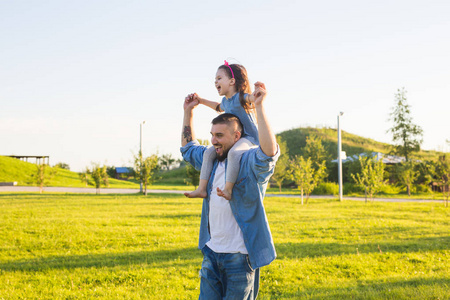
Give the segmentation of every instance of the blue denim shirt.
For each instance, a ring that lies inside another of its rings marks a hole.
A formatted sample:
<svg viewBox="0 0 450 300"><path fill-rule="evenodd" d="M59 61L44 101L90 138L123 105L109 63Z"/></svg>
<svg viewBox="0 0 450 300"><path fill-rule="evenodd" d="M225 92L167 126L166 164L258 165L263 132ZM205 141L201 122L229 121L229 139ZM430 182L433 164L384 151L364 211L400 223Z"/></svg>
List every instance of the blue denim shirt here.
<svg viewBox="0 0 450 300"><path fill-rule="evenodd" d="M279 156L279 147L275 157L270 157L264 154L260 147L247 150L241 157L239 174L234 188L230 205L235 218L243 234L244 241L247 249L251 266L255 269L270 264L276 257L276 253L266 214L264 209L263 200L269 179L273 173L276 162ZM216 168L218 164L216 159L207 187L207 196L203 201L198 248L202 250L206 243L210 240L209 225L209 201ZM180 149L184 159L191 164L199 171L202 164L204 151L208 147L200 145L197 141L192 141Z"/></svg>
<svg viewBox="0 0 450 300"><path fill-rule="evenodd" d="M254 113L249 113L241 106L240 99L240 93L237 93L229 99L223 96L220 106L224 112L233 114L237 116L240 120L243 126L244 134L243 136L256 145L259 145L259 139L256 118ZM247 93L243 95L248 95Z"/></svg>

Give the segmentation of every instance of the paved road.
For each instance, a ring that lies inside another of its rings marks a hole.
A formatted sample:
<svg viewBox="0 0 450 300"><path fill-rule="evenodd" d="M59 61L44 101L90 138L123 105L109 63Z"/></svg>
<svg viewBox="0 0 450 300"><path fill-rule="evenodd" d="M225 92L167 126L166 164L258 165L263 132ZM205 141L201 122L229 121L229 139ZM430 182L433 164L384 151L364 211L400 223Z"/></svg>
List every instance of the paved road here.
<svg viewBox="0 0 450 300"><path fill-rule="evenodd" d="M87 193L92 194L96 193L96 188L84 188L62 187L45 187L43 191L48 192L73 193ZM39 192L39 188L31 186L0 186L0 192ZM102 188L100 192L102 194L135 194L140 191L137 189L109 188ZM373 201L388 202L444 202L444 200L411 199L404 199L382 198L377 198ZM182 194L187 191L173 190L148 190L148 193L169 193ZM270 194L266 194L267 197L277 197L300 198L300 195L286 195ZM310 198L321 198L336 199L336 196L325 195L323 196L311 195ZM355 197L344 197L344 200L365 201L365 198Z"/></svg>
<svg viewBox="0 0 450 300"><path fill-rule="evenodd" d="M415 202L419 203L432 202L444 202L444 200L419 199L389 198L375 198L374 201L383 202ZM319 198L324 199L322 198L331 199L335 199L339 198L337 196L325 195L322 196L318 195L312 195L309 197L313 199L315 198ZM270 194L265 195L268 197L291 197L300 198L300 195L284 195ZM366 201L367 200L363 197L351 197L347 196L342 198L344 199L343 200ZM369 198L368 201L370 201Z"/></svg>
<svg viewBox="0 0 450 300"><path fill-rule="evenodd" d="M97 189L93 188L87 188L65 187L45 187L43 192L49 192L72 193L90 193L95 194ZM0 192L39 192L39 188L31 186L0 186ZM139 189L110 188L101 188L100 191L101 194L130 194L139 193ZM183 191L158 190L148 190L149 193L174 193L181 194L185 192Z"/></svg>

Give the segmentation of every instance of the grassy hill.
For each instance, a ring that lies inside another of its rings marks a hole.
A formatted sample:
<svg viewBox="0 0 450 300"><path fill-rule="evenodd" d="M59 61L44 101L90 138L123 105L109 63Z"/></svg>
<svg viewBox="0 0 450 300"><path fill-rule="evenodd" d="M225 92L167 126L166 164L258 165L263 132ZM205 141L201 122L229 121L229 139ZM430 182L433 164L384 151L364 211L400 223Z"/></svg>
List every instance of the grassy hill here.
<svg viewBox="0 0 450 300"><path fill-rule="evenodd" d="M278 134L280 136L286 141L290 156L301 155L302 153L302 149L306 144L306 137L312 134L314 134L322 139L322 143L332 158L337 158L337 130L330 128L315 128L307 127L305 128L297 128L285 131ZM377 152L388 153L392 150L392 145L380 142L343 131L342 132L342 150L346 152L347 156L358 154L365 152ZM417 158L423 160L435 160L442 153L435 151L423 150L416 154Z"/></svg>
<svg viewBox="0 0 450 300"><path fill-rule="evenodd" d="M26 162L13 158L2 156L0 156L0 182L17 182L21 186L33 186L31 175L36 173L36 164ZM73 187L85 187L85 184L80 181L78 173L63 169L58 169L57 173L48 186ZM139 186L136 182L118 180L114 179L109 179L110 188L139 188Z"/></svg>

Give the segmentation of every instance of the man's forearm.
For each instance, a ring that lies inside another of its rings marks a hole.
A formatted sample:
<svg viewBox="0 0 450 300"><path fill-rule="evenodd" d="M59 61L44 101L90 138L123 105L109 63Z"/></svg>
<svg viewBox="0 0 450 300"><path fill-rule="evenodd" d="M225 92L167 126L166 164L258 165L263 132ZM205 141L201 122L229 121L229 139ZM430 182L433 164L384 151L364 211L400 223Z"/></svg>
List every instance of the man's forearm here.
<svg viewBox="0 0 450 300"><path fill-rule="evenodd" d="M268 156L273 157L277 152L277 145L276 138L274 134L268 121L267 116L265 112L263 104L256 105L256 109L258 124L258 129L260 146L263 152Z"/></svg>
<svg viewBox="0 0 450 300"><path fill-rule="evenodd" d="M181 145L184 146L188 143L196 139L193 128L193 111L191 110L185 110L184 112L184 116L183 123L181 141Z"/></svg>

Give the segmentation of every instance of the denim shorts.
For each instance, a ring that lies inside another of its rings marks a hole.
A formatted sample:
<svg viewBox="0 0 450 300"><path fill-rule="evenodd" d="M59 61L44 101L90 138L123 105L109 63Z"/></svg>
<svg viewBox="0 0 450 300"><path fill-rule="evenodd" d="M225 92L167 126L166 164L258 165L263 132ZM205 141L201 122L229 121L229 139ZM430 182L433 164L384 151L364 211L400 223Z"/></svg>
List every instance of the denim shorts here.
<svg viewBox="0 0 450 300"><path fill-rule="evenodd" d="M259 287L259 269L254 270L251 266L247 254L235 253L216 253L206 246L201 250L204 256L200 273L201 280L200 287L200 294L199 299L211 300L212 299L256 299Z"/></svg>

